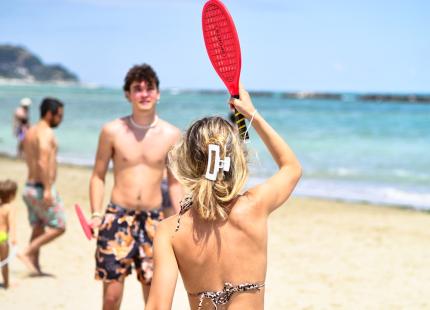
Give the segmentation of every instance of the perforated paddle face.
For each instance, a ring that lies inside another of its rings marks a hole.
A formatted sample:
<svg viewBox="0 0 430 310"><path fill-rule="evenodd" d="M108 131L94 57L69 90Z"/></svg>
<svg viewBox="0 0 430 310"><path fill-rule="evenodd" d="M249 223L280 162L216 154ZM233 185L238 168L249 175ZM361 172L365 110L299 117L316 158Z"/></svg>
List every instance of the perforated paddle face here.
<svg viewBox="0 0 430 310"><path fill-rule="evenodd" d="M219 0L210 0L204 5L202 16L202 23L204 39L207 51L212 64L218 74L225 84L232 96L237 96L239 93L238 89L241 67L241 54L239 41L236 29L233 20L226 7Z"/></svg>
<svg viewBox="0 0 430 310"><path fill-rule="evenodd" d="M75 210L82 228L87 239L90 240L91 240L92 236L92 232L91 228L86 219L81 209L77 203L75 206Z"/></svg>
<svg viewBox="0 0 430 310"><path fill-rule="evenodd" d="M217 0L209 0L204 6L202 14L202 26L204 39L207 52L211 62L214 68L226 86L232 97L239 98L239 81L241 69L241 53L238 35L232 18L227 9L221 1ZM239 133L242 139L250 139L246 129L246 123L242 114L235 110L235 120L238 127Z"/></svg>

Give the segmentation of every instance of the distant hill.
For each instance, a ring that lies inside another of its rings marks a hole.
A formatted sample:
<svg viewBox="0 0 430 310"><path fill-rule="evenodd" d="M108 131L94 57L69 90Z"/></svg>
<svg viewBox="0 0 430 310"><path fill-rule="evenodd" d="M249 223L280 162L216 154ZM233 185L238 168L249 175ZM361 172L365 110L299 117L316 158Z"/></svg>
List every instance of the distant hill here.
<svg viewBox="0 0 430 310"><path fill-rule="evenodd" d="M0 79L22 80L26 82L77 82L79 81L78 77L60 64L56 64L48 65L43 63L40 58L33 54L25 48L19 46L5 45L0 45Z"/></svg>

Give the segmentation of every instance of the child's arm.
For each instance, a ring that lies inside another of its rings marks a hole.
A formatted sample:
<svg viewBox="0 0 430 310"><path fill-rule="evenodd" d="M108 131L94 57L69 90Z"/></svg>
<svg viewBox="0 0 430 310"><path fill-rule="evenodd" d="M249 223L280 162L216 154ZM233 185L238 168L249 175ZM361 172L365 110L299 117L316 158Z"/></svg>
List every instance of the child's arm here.
<svg viewBox="0 0 430 310"><path fill-rule="evenodd" d="M16 236L16 208L13 206L11 205L9 206L8 221L9 237L11 244L16 245L17 241Z"/></svg>

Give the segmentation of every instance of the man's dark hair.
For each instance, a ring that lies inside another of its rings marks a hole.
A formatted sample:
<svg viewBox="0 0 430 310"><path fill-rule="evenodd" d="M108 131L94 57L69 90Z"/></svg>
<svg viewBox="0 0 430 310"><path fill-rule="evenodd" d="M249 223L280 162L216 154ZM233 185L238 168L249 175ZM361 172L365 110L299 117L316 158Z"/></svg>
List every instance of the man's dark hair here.
<svg viewBox="0 0 430 310"><path fill-rule="evenodd" d="M48 111L50 111L52 115L56 115L58 112L59 108L63 108L64 104L59 100L54 98L46 97L48 98L44 98L40 106L40 114L42 119L45 115L46 115Z"/></svg>
<svg viewBox="0 0 430 310"><path fill-rule="evenodd" d="M159 80L157 75L150 65L146 64L136 65L131 68L128 72L124 80L124 84L123 89L125 92L130 91L130 87L133 82L140 82L145 81L149 88L154 87L154 85L158 91L159 89Z"/></svg>

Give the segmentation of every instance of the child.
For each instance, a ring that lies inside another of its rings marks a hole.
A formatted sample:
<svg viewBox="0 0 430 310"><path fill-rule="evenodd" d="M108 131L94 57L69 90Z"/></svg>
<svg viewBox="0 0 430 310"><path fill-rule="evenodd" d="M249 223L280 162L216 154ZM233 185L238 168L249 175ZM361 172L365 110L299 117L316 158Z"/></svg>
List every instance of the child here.
<svg viewBox="0 0 430 310"><path fill-rule="evenodd" d="M9 246L8 242L10 233L10 243L15 246L16 242L15 212L15 211L10 203L14 200L16 195L17 189L17 183L9 179L4 181L0 181L0 261L4 261L8 258L9 254ZM8 265L6 262L1 268L2 275L3 279L3 285L6 290L9 286L9 274Z"/></svg>

